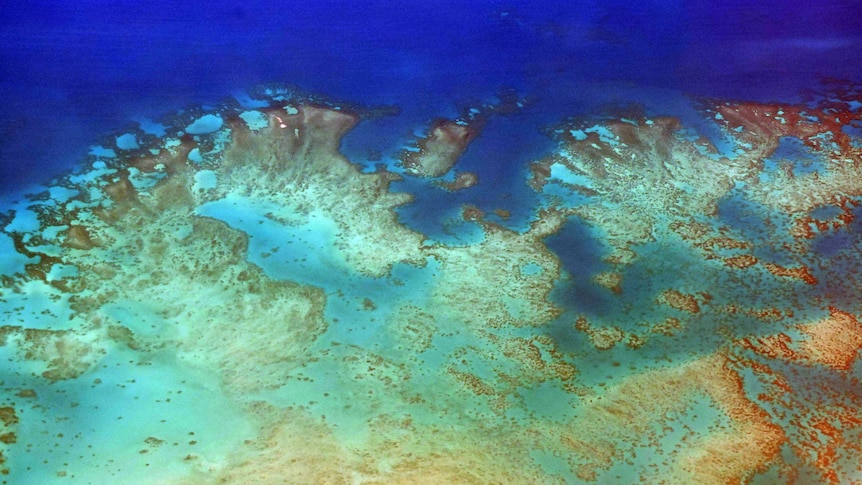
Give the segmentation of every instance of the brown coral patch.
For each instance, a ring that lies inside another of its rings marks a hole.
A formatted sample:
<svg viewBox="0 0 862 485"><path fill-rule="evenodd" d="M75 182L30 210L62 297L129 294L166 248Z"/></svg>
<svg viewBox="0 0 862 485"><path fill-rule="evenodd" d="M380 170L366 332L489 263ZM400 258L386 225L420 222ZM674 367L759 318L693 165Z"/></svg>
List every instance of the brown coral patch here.
<svg viewBox="0 0 862 485"><path fill-rule="evenodd" d="M818 283L818 280L811 274L805 265L794 268L788 268L772 263L765 263L763 266L771 273L777 276L793 278L801 280L810 285L814 285Z"/></svg>
<svg viewBox="0 0 862 485"><path fill-rule="evenodd" d="M677 233L685 240L691 241L700 239L709 233L711 229L708 225L692 220L686 221L674 221L669 225L670 229Z"/></svg>
<svg viewBox="0 0 862 485"><path fill-rule="evenodd" d="M454 180L450 182L437 182L434 184L448 191L452 192L466 189L475 186L478 182L478 175L472 172L459 172Z"/></svg>
<svg viewBox="0 0 862 485"><path fill-rule="evenodd" d="M446 369L446 373L454 377L456 381L460 383L465 388L477 395L492 396L496 395L497 393L490 385L486 383L477 376L468 372L459 371L452 367Z"/></svg>
<svg viewBox="0 0 862 485"><path fill-rule="evenodd" d="M795 360L797 356L796 352L789 346L792 342L791 337L783 333L766 336L745 338L738 341L739 345L767 358L776 359L780 359L788 361Z"/></svg>
<svg viewBox="0 0 862 485"><path fill-rule="evenodd" d="M96 244L91 237L89 230L85 226L77 225L71 225L67 231L65 243L64 244L68 247L84 250L88 250L94 248Z"/></svg>
<svg viewBox="0 0 862 485"><path fill-rule="evenodd" d="M673 289L669 289L660 294L656 303L665 304L675 309L694 314L700 313L700 307L697 300L694 295L686 294Z"/></svg>
<svg viewBox="0 0 862 485"><path fill-rule="evenodd" d="M812 324L800 326L800 330L811 337L799 343L799 351L812 361L843 371L850 370L862 347L862 325L854 315L830 307L830 316Z"/></svg>
<svg viewBox="0 0 862 485"><path fill-rule="evenodd" d="M617 344L625 340L627 334L618 328L613 326L599 327L590 324L585 317L581 316L577 320L574 326L576 330L583 332L588 336L593 346L598 350L608 350L612 348Z"/></svg>
<svg viewBox="0 0 862 485"><path fill-rule="evenodd" d="M403 151L401 157L401 164L408 172L421 177L438 177L449 171L465 151L470 142L478 136L480 131L475 127L448 120L438 120L431 126L426 137L419 140L418 145L419 151Z"/></svg>
<svg viewBox="0 0 862 485"><path fill-rule="evenodd" d="M0 422L2 422L4 426L8 427L18 423L19 419L16 412L14 408L6 406L7 407L0 407Z"/></svg>
<svg viewBox="0 0 862 485"><path fill-rule="evenodd" d="M622 274L615 272L604 272L595 275L591 278L593 282L612 291L617 294L622 293Z"/></svg>
<svg viewBox="0 0 862 485"><path fill-rule="evenodd" d="M784 430L772 422L768 414L747 397L741 376L731 368L731 363L725 356L715 356L699 363L702 367L698 373L706 391L734 423L730 430L711 434L688 453L680 465L692 479L689 483L742 483L744 478L753 472L762 471L779 455L782 446L787 440Z"/></svg>
<svg viewBox="0 0 862 485"><path fill-rule="evenodd" d="M756 337L749 337L736 341L739 345L767 358L825 365L839 371L846 371L850 370L862 345L862 325L853 315L830 307L830 316L814 323L798 325L797 329L809 337L795 341L785 333Z"/></svg>
<svg viewBox="0 0 862 485"><path fill-rule="evenodd" d="M149 155L142 156L132 161L131 166L145 173L151 173L160 170L164 170L170 173L182 172L188 165L188 155L198 144L189 136L185 136L181 138L181 144L171 151L164 150L155 155Z"/></svg>
<svg viewBox="0 0 862 485"><path fill-rule="evenodd" d="M113 201L118 202L132 198L137 194L136 190L129 180L127 171L123 171L122 175L115 181L105 186L104 191Z"/></svg>
<svg viewBox="0 0 862 485"><path fill-rule="evenodd" d="M659 334L667 336L674 336L677 332L683 328L683 324L679 319L670 317L666 318L664 322L653 325L650 330L653 333Z"/></svg>
<svg viewBox="0 0 862 485"><path fill-rule="evenodd" d="M741 269L747 268L757 264L758 261L756 257L749 255L741 255L724 259L724 264L730 268Z"/></svg>

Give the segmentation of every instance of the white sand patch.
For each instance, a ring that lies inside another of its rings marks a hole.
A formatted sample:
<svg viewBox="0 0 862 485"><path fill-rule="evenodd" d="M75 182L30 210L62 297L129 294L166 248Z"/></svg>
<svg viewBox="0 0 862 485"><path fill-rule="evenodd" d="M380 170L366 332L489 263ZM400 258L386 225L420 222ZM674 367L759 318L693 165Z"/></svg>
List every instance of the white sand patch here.
<svg viewBox="0 0 862 485"><path fill-rule="evenodd" d="M246 123L250 130L255 131L264 128L268 127L268 121L266 116L260 111L251 110L243 112L239 115L242 120Z"/></svg>
<svg viewBox="0 0 862 485"><path fill-rule="evenodd" d="M212 133L220 129L223 125L223 120L220 116L213 114L208 114L199 118L185 128L185 131L189 134L194 135L207 134Z"/></svg>
<svg viewBox="0 0 862 485"><path fill-rule="evenodd" d="M187 158L191 161L196 163L200 163L203 162L203 158L199 149L200 148L193 148L189 153Z"/></svg>
<svg viewBox="0 0 862 485"><path fill-rule="evenodd" d="M136 138L132 133L128 133L120 136L116 138L116 145L119 149L124 150L132 150L140 148Z"/></svg>
<svg viewBox="0 0 862 485"><path fill-rule="evenodd" d="M213 189L217 187L217 176L215 172L210 170L203 170L196 173L194 177L195 182L192 190L198 191L203 190Z"/></svg>
<svg viewBox="0 0 862 485"><path fill-rule="evenodd" d="M101 146L100 144L96 146L91 146L90 149L89 154L94 156L106 158L112 158L117 156L115 150Z"/></svg>

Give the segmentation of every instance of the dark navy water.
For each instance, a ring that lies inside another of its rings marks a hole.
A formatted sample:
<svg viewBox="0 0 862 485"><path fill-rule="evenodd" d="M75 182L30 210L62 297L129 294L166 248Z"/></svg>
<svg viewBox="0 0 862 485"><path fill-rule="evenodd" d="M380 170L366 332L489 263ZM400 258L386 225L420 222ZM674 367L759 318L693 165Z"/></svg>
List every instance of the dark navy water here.
<svg viewBox="0 0 862 485"><path fill-rule="evenodd" d="M556 301L579 314L596 315L606 314L612 310L615 304L609 290L594 284L591 279L597 274L609 270L609 265L601 260L610 251L601 245L580 219L573 218L568 221L559 232L547 238L545 243L561 260L568 273L557 285L554 291Z"/></svg>
<svg viewBox="0 0 862 485"><path fill-rule="evenodd" d="M859 1L789 2L455 2L322 1L310 2L191 2L167 1L129 2L83 1L71 3L38 0L5 4L0 11L0 175L3 193L14 192L64 170L85 155L87 146L103 134L141 117L155 118L189 105L218 102L237 90L264 82L282 82L356 103L401 105L406 112L442 115L458 101L489 98L503 85L540 98L547 118L563 117L608 101L626 101L627 93L663 89L703 96L761 99L792 98L821 76L853 77L862 59Z"/></svg>

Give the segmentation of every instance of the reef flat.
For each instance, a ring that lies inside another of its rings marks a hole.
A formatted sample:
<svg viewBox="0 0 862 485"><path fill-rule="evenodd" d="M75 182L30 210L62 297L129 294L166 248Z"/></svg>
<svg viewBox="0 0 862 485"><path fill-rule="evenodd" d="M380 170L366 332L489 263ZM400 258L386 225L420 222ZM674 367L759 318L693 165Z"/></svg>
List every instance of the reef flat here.
<svg viewBox="0 0 862 485"><path fill-rule="evenodd" d="M862 176L862 92L850 83L835 83L800 105L697 100L700 115L715 131L707 137L675 117L635 110L601 118L571 118L546 129L556 148L521 167L521 184L536 197L523 228L510 222L507 210L462 203L451 227L467 228L458 243L431 238L398 211L414 202L411 186L455 196L484 186L485 174L460 170L459 161L497 120L530 110L526 100L507 98L465 109L460 118L407 127L419 135L392 149L395 157L366 165L342 153L343 140L358 126L395 111L348 105L270 85L252 92L253 104L231 100L213 108L184 110L153 127L136 126L95 144L81 168L53 181L0 216L0 351L3 357L0 450L3 483L854 483L862 478L862 428L860 291Z"/></svg>

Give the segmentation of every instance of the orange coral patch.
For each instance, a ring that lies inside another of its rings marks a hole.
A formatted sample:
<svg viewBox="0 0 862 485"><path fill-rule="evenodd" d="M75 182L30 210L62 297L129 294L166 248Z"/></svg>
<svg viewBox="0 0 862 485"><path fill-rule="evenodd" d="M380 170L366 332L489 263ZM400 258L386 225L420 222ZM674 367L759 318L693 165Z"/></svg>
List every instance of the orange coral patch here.
<svg viewBox="0 0 862 485"><path fill-rule="evenodd" d="M794 268L788 268L772 263L765 263L764 265L768 271L777 276L788 277L799 279L808 284L813 285L818 283L818 280L811 274L806 266L802 266Z"/></svg>
<svg viewBox="0 0 862 485"><path fill-rule="evenodd" d="M801 330L812 337L800 343L800 352L805 354L807 358L838 370L849 370L858 354L858 350L862 347L862 324L851 314L830 307L830 317L813 324L799 326Z"/></svg>

